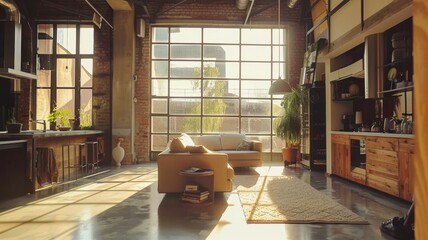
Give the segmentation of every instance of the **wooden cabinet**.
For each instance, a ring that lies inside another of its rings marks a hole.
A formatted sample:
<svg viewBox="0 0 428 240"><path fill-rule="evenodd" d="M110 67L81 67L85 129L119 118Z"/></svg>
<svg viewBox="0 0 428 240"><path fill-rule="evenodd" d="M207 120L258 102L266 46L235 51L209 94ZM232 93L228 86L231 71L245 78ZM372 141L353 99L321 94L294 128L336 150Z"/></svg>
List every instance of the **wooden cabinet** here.
<svg viewBox="0 0 428 240"><path fill-rule="evenodd" d="M399 197L408 201L412 201L413 196L414 168L413 164L415 153L415 145L413 139L399 139L399 150L398 154L399 174Z"/></svg>
<svg viewBox="0 0 428 240"><path fill-rule="evenodd" d="M355 135L333 134L331 137L332 145L331 149L332 169L333 174L347 179L373 188L400 198L408 201L412 201L413 195L414 170L413 165L413 161L415 154L415 150L414 139L393 137L383 137L364 135ZM365 144L366 162L365 167L356 167L351 158L353 146L350 140L365 140Z"/></svg>
<svg viewBox="0 0 428 240"><path fill-rule="evenodd" d="M332 155L331 153L332 159L332 171L334 175L340 176L344 178L348 178L349 177L350 167L350 147L349 136L345 135L333 135L331 136L332 144Z"/></svg>
<svg viewBox="0 0 428 240"><path fill-rule="evenodd" d="M395 196L399 196L398 179L398 138L367 137L366 138L366 142L367 146L366 150L367 158L367 185L374 188L390 194Z"/></svg>

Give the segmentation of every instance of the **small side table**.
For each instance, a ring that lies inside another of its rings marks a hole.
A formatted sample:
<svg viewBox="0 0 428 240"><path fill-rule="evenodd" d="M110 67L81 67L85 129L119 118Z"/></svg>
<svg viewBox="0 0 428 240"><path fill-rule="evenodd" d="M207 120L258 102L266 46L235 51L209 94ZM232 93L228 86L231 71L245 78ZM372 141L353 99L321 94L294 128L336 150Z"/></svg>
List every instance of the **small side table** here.
<svg viewBox="0 0 428 240"><path fill-rule="evenodd" d="M204 169L203 171L193 172L187 170L189 169L182 169L184 170L180 170L179 174L182 175L186 178L186 184L194 184L199 185L205 188L209 191L209 195L207 200L206 203L212 203L214 200L214 171L209 169Z"/></svg>

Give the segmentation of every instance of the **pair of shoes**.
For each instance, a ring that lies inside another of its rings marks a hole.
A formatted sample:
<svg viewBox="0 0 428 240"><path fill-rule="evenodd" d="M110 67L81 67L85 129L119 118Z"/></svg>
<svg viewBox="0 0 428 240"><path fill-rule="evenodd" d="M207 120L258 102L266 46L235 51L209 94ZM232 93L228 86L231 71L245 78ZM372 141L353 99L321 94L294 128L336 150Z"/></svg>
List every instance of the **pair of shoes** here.
<svg viewBox="0 0 428 240"><path fill-rule="evenodd" d="M386 234L396 239L401 239L401 235L400 232L402 232L403 225L404 221L404 218L397 217L393 217L393 218L386 221L381 224L380 227L381 232Z"/></svg>
<svg viewBox="0 0 428 240"><path fill-rule="evenodd" d="M414 238L414 233L412 229L409 229L404 226L404 221L405 221L404 217L395 217L393 218L388 220L384 222L380 225L380 228L381 232L386 234L396 239L405 240L415 239Z"/></svg>

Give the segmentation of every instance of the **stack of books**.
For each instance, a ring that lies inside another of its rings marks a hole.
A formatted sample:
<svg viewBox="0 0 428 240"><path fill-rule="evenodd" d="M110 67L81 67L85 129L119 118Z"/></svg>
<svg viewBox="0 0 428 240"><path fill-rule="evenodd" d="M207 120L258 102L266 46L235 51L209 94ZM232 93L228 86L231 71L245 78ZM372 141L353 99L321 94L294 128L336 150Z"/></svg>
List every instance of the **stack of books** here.
<svg viewBox="0 0 428 240"><path fill-rule="evenodd" d="M182 197L182 201L193 203L200 203L204 202L208 199L209 195L210 194L208 190L200 186L196 185L186 185Z"/></svg>

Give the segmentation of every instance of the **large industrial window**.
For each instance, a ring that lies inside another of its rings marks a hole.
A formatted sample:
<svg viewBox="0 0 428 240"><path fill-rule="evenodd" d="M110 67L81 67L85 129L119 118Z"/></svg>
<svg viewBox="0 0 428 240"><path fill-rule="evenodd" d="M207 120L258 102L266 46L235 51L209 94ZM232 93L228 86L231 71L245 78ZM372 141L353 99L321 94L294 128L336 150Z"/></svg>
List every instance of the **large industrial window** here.
<svg viewBox="0 0 428 240"><path fill-rule="evenodd" d="M274 136L272 125L274 119L280 112L281 96L272 96L267 93L271 83L279 77L286 78L287 52L286 29L254 28L171 27L154 27L152 31L151 58L151 151L164 151L169 140L183 132L192 135L203 135L225 133L244 133L250 138L262 141L265 152L280 151L283 145L282 141Z"/></svg>
<svg viewBox="0 0 428 240"><path fill-rule="evenodd" d="M38 39L37 44L38 63L37 70L37 99L36 103L37 107L36 118L39 120L47 120L49 115L54 108L61 109L68 109L71 117L77 120L79 125L84 128L92 126L92 94L93 84L92 80L93 70L94 36L93 25L77 24L37 24ZM66 125L69 123L58 123L61 125ZM39 124L38 128L42 128Z"/></svg>

